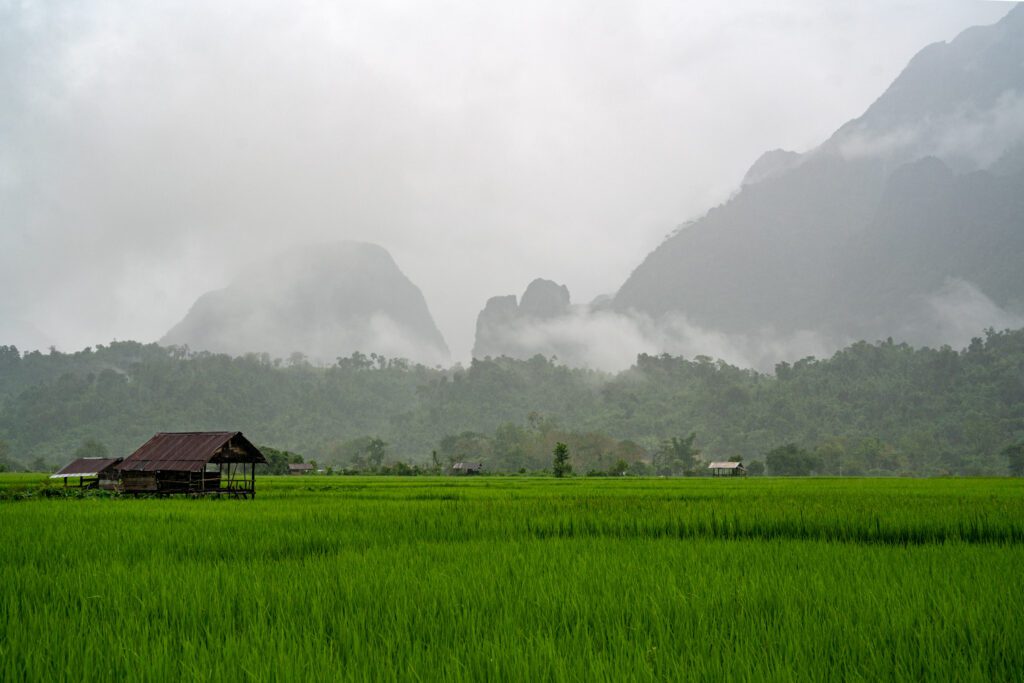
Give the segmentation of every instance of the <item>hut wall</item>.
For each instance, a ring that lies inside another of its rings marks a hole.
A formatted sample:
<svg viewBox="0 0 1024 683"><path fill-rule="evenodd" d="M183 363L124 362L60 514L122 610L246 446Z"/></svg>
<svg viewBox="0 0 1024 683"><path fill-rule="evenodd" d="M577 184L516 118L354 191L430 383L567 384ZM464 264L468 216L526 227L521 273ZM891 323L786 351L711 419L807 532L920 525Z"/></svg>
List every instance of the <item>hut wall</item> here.
<svg viewBox="0 0 1024 683"><path fill-rule="evenodd" d="M166 471L159 471L156 476L158 489L159 493L185 493L200 489L200 480L201 475L197 476L190 472Z"/></svg>
<svg viewBox="0 0 1024 683"><path fill-rule="evenodd" d="M155 473L132 472L124 472L122 475L122 483L123 489L127 492L158 492L158 487L157 477Z"/></svg>

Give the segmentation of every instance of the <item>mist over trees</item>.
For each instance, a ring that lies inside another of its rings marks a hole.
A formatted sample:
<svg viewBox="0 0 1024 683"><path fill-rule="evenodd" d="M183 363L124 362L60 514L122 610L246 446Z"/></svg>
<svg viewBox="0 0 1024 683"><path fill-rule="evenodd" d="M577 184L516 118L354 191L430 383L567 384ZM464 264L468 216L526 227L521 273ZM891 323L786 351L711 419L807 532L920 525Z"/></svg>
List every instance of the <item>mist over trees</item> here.
<svg viewBox="0 0 1024 683"><path fill-rule="evenodd" d="M122 341L73 353L20 353L11 347L0 347L0 437L2 462L14 470L40 460L49 466L65 463L90 439L104 446L111 456L125 456L157 431L239 429L254 441L336 468L385 468L398 462L442 467L453 461L482 461L491 473L549 470L555 444L566 443L575 473L622 472L677 475L701 471L704 462L738 457L767 464L769 474L790 466L766 455L790 443L813 459L813 474L874 475L1007 474L1010 463L1006 449L1024 439L1024 331L989 331L962 350L918 348L889 341L853 344L828 359L807 358L763 374L704 357L639 356L631 369L615 374L567 367L540 356L527 360L485 358L444 370L358 352L321 367L299 356L283 361L262 353L237 357Z"/></svg>

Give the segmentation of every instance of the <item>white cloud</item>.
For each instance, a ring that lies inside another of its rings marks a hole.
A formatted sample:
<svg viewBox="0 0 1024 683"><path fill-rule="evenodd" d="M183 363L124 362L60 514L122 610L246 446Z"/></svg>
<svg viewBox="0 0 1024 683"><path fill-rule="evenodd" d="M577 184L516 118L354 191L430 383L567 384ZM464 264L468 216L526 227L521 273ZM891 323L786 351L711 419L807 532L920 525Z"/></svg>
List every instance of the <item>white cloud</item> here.
<svg viewBox="0 0 1024 683"><path fill-rule="evenodd" d="M910 126L902 126L895 129L879 133L864 131L855 131L842 139L839 145L839 151L846 159L854 159L870 157L888 157L896 155L904 155L908 157L919 156L916 148L922 137L921 129Z"/></svg>
<svg viewBox="0 0 1024 683"><path fill-rule="evenodd" d="M909 161L926 156L936 156L956 166L971 169L986 168L999 159L1004 152L1015 144L1024 141L1024 91L1008 90L1001 95L991 108L980 109L971 104L962 105L948 115L935 117L916 125L900 125L892 129L879 131L862 128L852 130L839 141L839 152L848 158L887 157L897 162Z"/></svg>
<svg viewBox="0 0 1024 683"><path fill-rule="evenodd" d="M504 340L509 347L524 350L526 355L537 353L547 356L554 356L566 364L610 371L622 370L633 364L640 353L657 354L666 353L692 358L702 354L737 366L770 370L781 360L792 361L809 356L824 357L830 355L846 340L829 340L812 331L800 330L786 333L765 329L753 334L731 334L701 327L690 322L684 315L678 314L652 318L640 313L624 314L606 310L592 311L578 306L571 314L546 320L519 319L504 331Z"/></svg>
<svg viewBox="0 0 1024 683"><path fill-rule="evenodd" d="M1021 91L1007 91L997 101L995 106L987 110L966 109L958 112L959 116L934 131L936 155L942 158L968 159L980 168L986 168L998 160L1007 149L1024 140L1024 84Z"/></svg>
<svg viewBox="0 0 1024 683"><path fill-rule="evenodd" d="M958 278L951 278L941 288L926 299L923 320L917 324L918 330L909 331L910 336L916 331L921 331L935 338L947 340L950 346L961 348L967 346L972 338L979 336L982 330L993 328L998 330L1024 328L1024 316L1001 308L972 283Z"/></svg>

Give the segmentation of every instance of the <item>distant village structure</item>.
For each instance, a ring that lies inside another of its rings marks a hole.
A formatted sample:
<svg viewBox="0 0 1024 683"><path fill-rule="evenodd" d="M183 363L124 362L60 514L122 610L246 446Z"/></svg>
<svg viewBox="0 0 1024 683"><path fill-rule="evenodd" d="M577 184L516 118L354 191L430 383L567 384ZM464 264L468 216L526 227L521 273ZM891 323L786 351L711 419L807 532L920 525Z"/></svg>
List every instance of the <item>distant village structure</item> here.
<svg viewBox="0 0 1024 683"><path fill-rule="evenodd" d="M709 464L708 469L712 470L712 474L717 477L724 476L744 476L748 473L741 462L713 462Z"/></svg>
<svg viewBox="0 0 1024 683"><path fill-rule="evenodd" d="M482 473L483 463L457 462L452 465L451 470L451 475L462 476L479 475Z"/></svg>
<svg viewBox="0 0 1024 683"><path fill-rule="evenodd" d="M115 467L120 480L119 489L128 494L154 494L225 495L244 498L255 497L255 465L267 463L262 453L239 432L181 432L177 433L158 433Z"/></svg>
<svg viewBox="0 0 1024 683"><path fill-rule="evenodd" d="M303 475L313 473L313 465L310 463L288 463L288 475Z"/></svg>

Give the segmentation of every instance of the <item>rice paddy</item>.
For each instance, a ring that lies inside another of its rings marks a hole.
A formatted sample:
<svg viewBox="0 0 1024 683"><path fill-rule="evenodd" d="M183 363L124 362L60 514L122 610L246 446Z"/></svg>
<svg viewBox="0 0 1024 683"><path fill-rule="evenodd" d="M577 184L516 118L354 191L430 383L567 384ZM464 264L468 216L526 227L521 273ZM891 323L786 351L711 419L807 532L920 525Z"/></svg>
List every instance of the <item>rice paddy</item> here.
<svg viewBox="0 0 1024 683"><path fill-rule="evenodd" d="M1014 680L1024 677L1024 482L1010 479L958 480L779 479L712 480L476 478L259 478L256 501L15 496L36 479L4 475L0 488L0 679L5 680L876 680Z"/></svg>

